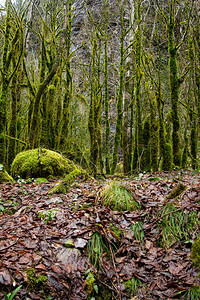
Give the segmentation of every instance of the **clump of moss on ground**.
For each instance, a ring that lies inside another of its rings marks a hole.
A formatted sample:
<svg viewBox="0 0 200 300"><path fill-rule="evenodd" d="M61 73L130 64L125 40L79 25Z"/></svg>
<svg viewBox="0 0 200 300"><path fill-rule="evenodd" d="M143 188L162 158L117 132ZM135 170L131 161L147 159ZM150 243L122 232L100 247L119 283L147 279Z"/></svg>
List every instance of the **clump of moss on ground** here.
<svg viewBox="0 0 200 300"><path fill-rule="evenodd" d="M58 184L57 184L47 193L52 194L64 194L69 192L69 189L71 184L76 178L78 176L82 175L86 177L88 176L86 172L87 171L85 171L79 167L75 167L73 171L66 175L62 181Z"/></svg>
<svg viewBox="0 0 200 300"><path fill-rule="evenodd" d="M0 166L0 183L7 182L13 183L11 182L15 181L13 179L8 173L5 169L3 165L1 163Z"/></svg>
<svg viewBox="0 0 200 300"><path fill-rule="evenodd" d="M34 178L40 177L57 176L63 176L73 171L75 166L72 162L66 159L60 154L56 152L47 149L37 148L38 149L29 150L18 153L13 162L11 168L11 173L13 177L17 175L23 178L33 177Z"/></svg>
<svg viewBox="0 0 200 300"><path fill-rule="evenodd" d="M193 263L199 267L200 269L200 237L198 237L195 241L192 247L191 254L191 258L193 259Z"/></svg>

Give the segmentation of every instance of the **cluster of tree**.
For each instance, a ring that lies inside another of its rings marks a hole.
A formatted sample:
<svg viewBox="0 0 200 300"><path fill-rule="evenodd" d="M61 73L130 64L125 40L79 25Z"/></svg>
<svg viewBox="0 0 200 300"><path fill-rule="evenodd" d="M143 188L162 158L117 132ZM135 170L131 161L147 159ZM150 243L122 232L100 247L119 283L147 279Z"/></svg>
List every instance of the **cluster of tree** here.
<svg viewBox="0 0 200 300"><path fill-rule="evenodd" d="M118 162L122 161L124 174L141 171L170 170L174 167L186 168L189 164L195 169L198 165L198 134L200 123L200 52L199 1L155 0L118 0L114 1L102 0L92 4L88 1L58 1L19 1L14 4L7 0L5 8L2 12L0 22L0 37L3 46L0 52L1 57L0 94L0 162L9 168L15 155L23 149L42 147L61 151L87 166L95 174L99 172L114 173Z"/></svg>

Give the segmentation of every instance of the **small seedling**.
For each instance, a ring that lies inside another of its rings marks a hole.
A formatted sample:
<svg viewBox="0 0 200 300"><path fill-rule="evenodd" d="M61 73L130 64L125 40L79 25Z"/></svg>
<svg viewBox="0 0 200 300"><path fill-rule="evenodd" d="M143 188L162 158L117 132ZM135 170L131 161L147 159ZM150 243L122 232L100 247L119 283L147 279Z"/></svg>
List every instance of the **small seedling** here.
<svg viewBox="0 0 200 300"><path fill-rule="evenodd" d="M22 286L21 284L20 286L15 289L12 293L8 293L8 294L4 292L3 292L5 296L5 300L12 300L16 294Z"/></svg>

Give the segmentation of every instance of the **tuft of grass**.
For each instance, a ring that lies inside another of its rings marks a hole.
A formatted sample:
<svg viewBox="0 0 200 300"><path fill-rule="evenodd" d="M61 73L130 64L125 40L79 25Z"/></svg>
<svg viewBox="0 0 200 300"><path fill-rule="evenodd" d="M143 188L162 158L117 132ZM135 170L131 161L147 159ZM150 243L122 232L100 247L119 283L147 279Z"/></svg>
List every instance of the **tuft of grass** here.
<svg viewBox="0 0 200 300"><path fill-rule="evenodd" d="M200 287L198 286L195 286L191 287L191 289L187 291L181 291L176 294L178 295L182 294L183 295L182 298L184 300L199 300L200 298Z"/></svg>
<svg viewBox="0 0 200 300"><path fill-rule="evenodd" d="M142 221L139 221L131 225L131 228L134 233L134 237L136 241L137 240L141 245L143 242L144 238L144 234L143 225Z"/></svg>
<svg viewBox="0 0 200 300"><path fill-rule="evenodd" d="M138 278L133 277L132 279L125 282L125 284L124 284L127 291L131 296L135 296L139 287L143 284L142 283Z"/></svg>
<svg viewBox="0 0 200 300"><path fill-rule="evenodd" d="M107 249L107 247L105 243L101 234L97 232L96 232L92 235L87 247L88 255L89 259L94 266L100 269L101 269L102 261L103 254L105 249Z"/></svg>
<svg viewBox="0 0 200 300"><path fill-rule="evenodd" d="M103 188L100 194L100 197L103 201L104 205L109 206L112 210L123 211L133 211L139 209L140 209L140 207L139 203L135 201L130 191L124 186L118 182L111 181Z"/></svg>
<svg viewBox="0 0 200 300"><path fill-rule="evenodd" d="M186 210L180 211L173 213L173 211L177 210L177 208L170 204L170 205L167 204L163 209L161 213L161 217L163 215L162 221L160 226L162 230L162 240L161 244L165 247L169 248L172 243L182 241L183 240L188 241L191 237L191 233L192 233L199 228L200 222L198 219L197 212L190 212ZM169 214L165 216L164 217L165 214Z"/></svg>

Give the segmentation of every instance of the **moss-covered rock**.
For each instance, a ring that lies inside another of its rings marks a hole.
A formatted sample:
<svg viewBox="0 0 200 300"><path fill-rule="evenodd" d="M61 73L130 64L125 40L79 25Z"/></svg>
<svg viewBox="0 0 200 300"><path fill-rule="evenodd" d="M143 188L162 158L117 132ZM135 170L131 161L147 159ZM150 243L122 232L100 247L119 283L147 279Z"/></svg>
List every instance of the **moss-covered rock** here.
<svg viewBox="0 0 200 300"><path fill-rule="evenodd" d="M11 168L11 173L13 177L17 175L23 178L33 177L34 178L52 176L62 176L71 172L74 170L75 166L70 160L68 160L58 153L47 149L37 148L38 149L29 150L18 153L13 162Z"/></svg>
<svg viewBox="0 0 200 300"><path fill-rule="evenodd" d="M85 177L87 176L87 175L86 171L85 171L79 167L75 167L73 171L66 175L64 179L59 183L54 186L48 193L49 194L64 194L69 192L70 184L74 181L77 176L82 175Z"/></svg>
<svg viewBox="0 0 200 300"><path fill-rule="evenodd" d="M6 182L10 182L10 183L14 181L13 179L7 172L2 164L0 164L0 183Z"/></svg>
<svg viewBox="0 0 200 300"><path fill-rule="evenodd" d="M195 241L193 245L192 244L191 257L193 260L193 262L194 264L199 266L200 268L200 237L198 237Z"/></svg>

